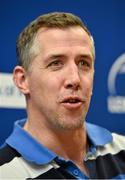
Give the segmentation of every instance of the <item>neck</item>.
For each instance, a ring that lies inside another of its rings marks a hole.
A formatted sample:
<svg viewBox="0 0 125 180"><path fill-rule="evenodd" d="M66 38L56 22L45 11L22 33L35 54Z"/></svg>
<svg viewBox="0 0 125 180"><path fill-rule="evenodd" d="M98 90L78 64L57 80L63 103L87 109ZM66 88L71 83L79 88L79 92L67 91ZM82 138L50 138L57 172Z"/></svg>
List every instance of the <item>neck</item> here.
<svg viewBox="0 0 125 180"><path fill-rule="evenodd" d="M87 138L86 131L84 126L74 130L52 130L42 126L43 127L38 126L40 127L31 126L32 123L28 123L30 122L28 120L24 127L25 130L29 132L29 134L30 134L42 144L55 153L60 156L66 159L69 159L76 162L77 160L78 162L81 158L83 161L83 159L86 154L88 144L87 143Z"/></svg>
<svg viewBox="0 0 125 180"><path fill-rule="evenodd" d="M30 134L38 141L43 145L53 152L59 156L63 157L64 159L73 161L87 176L88 174L88 173L83 161L86 155L88 148L88 144L86 130L84 126L74 130L57 130L48 129L42 124L38 126L34 125L28 120L25 125L24 128Z"/></svg>

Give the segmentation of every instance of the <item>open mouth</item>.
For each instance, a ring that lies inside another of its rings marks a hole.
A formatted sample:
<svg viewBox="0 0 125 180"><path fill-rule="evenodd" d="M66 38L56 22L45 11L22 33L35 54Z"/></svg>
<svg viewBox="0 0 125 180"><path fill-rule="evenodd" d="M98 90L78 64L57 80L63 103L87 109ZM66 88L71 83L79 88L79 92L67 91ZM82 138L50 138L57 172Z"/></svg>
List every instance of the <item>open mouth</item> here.
<svg viewBox="0 0 125 180"><path fill-rule="evenodd" d="M83 102L79 97L67 97L69 98L65 98L62 102L63 106L68 109L73 110L71 109L76 109L80 108Z"/></svg>
<svg viewBox="0 0 125 180"><path fill-rule="evenodd" d="M79 99L68 99L63 102L65 103L69 103L73 104L81 102Z"/></svg>

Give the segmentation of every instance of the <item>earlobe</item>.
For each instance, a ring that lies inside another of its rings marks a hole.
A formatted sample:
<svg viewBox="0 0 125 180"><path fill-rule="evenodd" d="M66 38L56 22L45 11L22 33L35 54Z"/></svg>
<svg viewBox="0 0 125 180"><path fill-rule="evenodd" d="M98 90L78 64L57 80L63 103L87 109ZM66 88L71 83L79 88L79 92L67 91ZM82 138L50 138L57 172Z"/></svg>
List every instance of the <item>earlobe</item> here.
<svg viewBox="0 0 125 180"><path fill-rule="evenodd" d="M26 72L23 67L19 66L17 66L14 68L13 75L13 79L15 84L24 95L29 94L28 82Z"/></svg>

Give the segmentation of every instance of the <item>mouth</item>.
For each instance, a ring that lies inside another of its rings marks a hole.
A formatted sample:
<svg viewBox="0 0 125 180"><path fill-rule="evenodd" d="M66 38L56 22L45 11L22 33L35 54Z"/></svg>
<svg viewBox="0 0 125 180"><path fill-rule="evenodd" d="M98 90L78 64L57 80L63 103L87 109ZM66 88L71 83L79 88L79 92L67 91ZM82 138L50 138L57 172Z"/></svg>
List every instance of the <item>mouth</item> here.
<svg viewBox="0 0 125 180"><path fill-rule="evenodd" d="M62 102L61 102L65 108L69 109L70 110L77 109L81 107L84 102L81 98L77 97L75 97L71 96L73 97L68 97L64 98Z"/></svg>

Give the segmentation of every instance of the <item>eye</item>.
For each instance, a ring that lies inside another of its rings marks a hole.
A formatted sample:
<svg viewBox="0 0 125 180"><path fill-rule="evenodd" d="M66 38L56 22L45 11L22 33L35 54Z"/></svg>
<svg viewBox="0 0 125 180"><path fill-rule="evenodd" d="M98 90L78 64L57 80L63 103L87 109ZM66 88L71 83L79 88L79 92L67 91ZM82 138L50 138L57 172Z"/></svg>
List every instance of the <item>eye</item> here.
<svg viewBox="0 0 125 180"><path fill-rule="evenodd" d="M62 63L58 60L56 60L52 61L49 65L50 66L58 66Z"/></svg>
<svg viewBox="0 0 125 180"><path fill-rule="evenodd" d="M52 68L54 70L60 69L63 65L63 64L61 60L53 60L53 61L49 63L47 67Z"/></svg>
<svg viewBox="0 0 125 180"><path fill-rule="evenodd" d="M79 66L82 68L90 68L91 64L90 66L90 63L86 60L83 59L79 61Z"/></svg>

